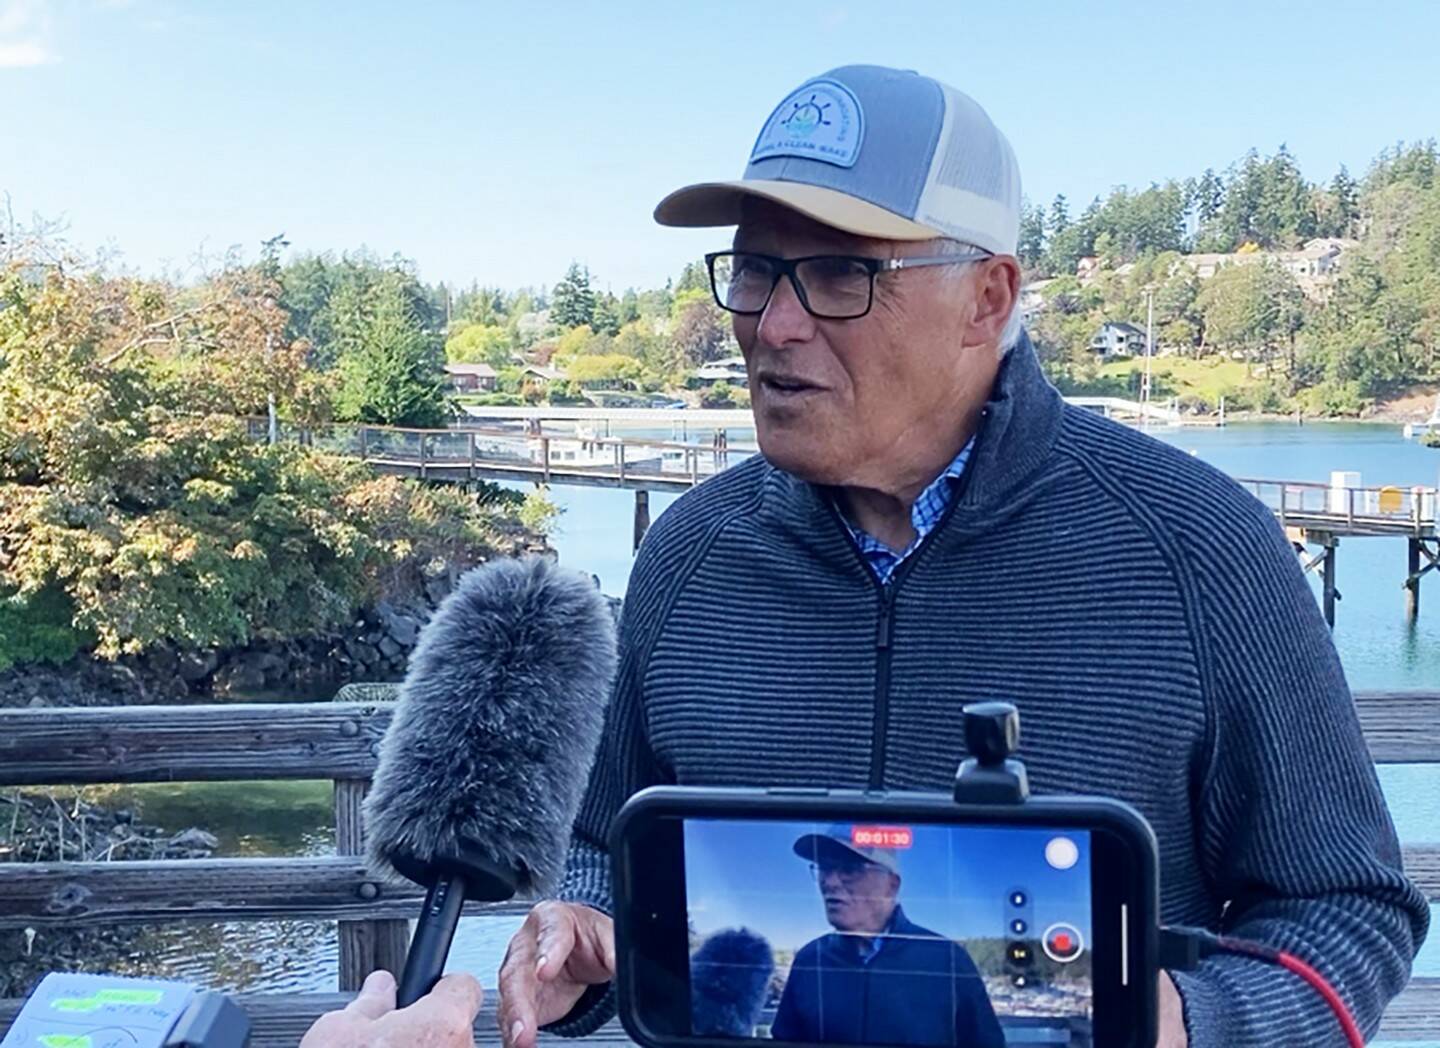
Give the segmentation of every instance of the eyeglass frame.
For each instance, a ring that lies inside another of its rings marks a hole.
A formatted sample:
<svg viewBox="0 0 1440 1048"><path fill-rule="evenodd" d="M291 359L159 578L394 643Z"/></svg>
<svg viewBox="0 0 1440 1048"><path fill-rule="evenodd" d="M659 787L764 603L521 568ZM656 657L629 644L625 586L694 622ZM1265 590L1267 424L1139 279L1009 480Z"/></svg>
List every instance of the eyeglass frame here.
<svg viewBox="0 0 1440 1048"><path fill-rule="evenodd" d="M890 868L882 864L867 860L859 863L825 864L812 861L808 864L813 879L818 883L822 883L825 872L835 872L845 884L857 881L864 875L877 870L893 873Z"/></svg>
<svg viewBox="0 0 1440 1048"><path fill-rule="evenodd" d="M770 303L781 279L788 277L800 303L810 316L824 320L851 320L864 318L873 309L876 276L880 273L935 266L967 263L995 257L993 253L983 250L957 255L884 258L839 254L817 254L788 259L759 252L730 249L704 254L714 300L721 309L739 316L761 316ZM831 316L816 312L811 306L804 288L795 270L804 262L835 259L859 263L868 270L869 290L866 307L863 312L842 316ZM747 254L774 263L776 270L771 287L762 305L757 310L737 310L721 300L715 273L715 259Z"/></svg>

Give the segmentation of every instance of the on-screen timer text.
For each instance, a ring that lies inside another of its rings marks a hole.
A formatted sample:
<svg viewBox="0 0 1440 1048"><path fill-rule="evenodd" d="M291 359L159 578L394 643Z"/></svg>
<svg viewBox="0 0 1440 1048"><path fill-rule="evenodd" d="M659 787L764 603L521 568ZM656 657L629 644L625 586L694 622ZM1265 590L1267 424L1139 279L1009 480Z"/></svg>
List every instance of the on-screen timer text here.
<svg viewBox="0 0 1440 1048"><path fill-rule="evenodd" d="M857 847L895 849L910 849L913 844L913 831L906 827L862 826L853 826L851 833L852 844Z"/></svg>

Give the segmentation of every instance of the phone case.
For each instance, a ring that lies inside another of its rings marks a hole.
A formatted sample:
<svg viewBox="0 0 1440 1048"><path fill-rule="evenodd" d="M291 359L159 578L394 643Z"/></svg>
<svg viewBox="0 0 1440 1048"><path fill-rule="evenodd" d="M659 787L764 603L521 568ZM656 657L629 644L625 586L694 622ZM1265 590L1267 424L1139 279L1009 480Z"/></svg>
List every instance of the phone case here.
<svg viewBox="0 0 1440 1048"><path fill-rule="evenodd" d="M1136 875L1140 887L1129 903L1139 930L1139 956L1130 958L1130 971L1142 973L1140 991L1148 983L1152 992L1137 994L1130 1029L1137 1033L1125 1048L1150 1048L1157 1039L1157 1002L1153 989L1158 969L1159 908L1158 897L1158 846L1149 823L1131 806L1109 798L1080 796L1034 796L1018 804L959 804L945 794L799 788L652 787L633 796L615 817L610 836L615 895L617 956L623 959L636 947L631 937L639 909L630 897L636 857L624 844L635 822L660 817L707 818L765 818L815 822L934 823L1000 826L1046 826L1109 832L1123 841L1141 859ZM735 1048L745 1040L705 1036L656 1034L638 1017L637 996L622 959L617 987L620 1017L629 1036L647 1048Z"/></svg>

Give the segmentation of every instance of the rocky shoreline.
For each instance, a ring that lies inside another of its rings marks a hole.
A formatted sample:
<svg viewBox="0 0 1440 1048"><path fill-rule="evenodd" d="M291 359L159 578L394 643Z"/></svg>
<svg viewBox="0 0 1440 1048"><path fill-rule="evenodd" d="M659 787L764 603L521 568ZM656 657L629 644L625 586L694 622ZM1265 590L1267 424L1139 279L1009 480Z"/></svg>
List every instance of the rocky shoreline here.
<svg viewBox="0 0 1440 1048"><path fill-rule="evenodd" d="M162 645L140 655L105 661L83 654L61 666L27 664L0 671L0 708L181 703L219 698L280 697L330 692L350 681L399 681L424 624L452 587L459 571L445 570L427 574L417 592L365 608L347 628L310 637L286 639L258 638L245 648L181 652Z"/></svg>

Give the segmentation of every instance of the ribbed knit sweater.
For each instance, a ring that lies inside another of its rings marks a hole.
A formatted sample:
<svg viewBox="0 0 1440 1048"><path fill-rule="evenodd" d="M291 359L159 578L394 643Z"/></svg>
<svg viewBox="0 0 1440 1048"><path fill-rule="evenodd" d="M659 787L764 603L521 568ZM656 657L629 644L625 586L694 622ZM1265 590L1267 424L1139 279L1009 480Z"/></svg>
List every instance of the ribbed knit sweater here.
<svg viewBox="0 0 1440 1048"><path fill-rule="evenodd" d="M1162 920L1224 930L1294 952L1326 973L1369 1034L1406 980L1429 921L1425 897L1403 876L1399 847L1331 637L1292 550L1270 511L1219 471L1167 445L1063 402L1025 341L1010 353L986 408L957 503L884 587L870 573L826 493L755 457L697 486L657 519L637 556L621 621L621 660L603 741L577 825L562 898L611 909L607 830L616 811L633 792L652 784L949 790L965 749L960 708L968 702L1006 698L1022 714L1021 752L1035 793L1102 793L1133 804L1150 820L1160 844ZM1292 975L1246 958L1217 957L1176 978L1192 1048L1344 1044L1321 999ZM613 1015L613 994L589 994L555 1030L582 1035Z"/></svg>

